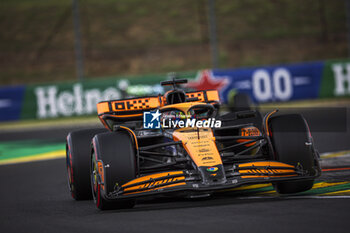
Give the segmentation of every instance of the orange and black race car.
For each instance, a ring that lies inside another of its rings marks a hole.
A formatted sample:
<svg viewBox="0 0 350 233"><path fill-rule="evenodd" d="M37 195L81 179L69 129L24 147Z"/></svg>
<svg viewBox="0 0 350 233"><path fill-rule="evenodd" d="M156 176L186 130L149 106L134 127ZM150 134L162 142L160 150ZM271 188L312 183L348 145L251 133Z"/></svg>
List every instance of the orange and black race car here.
<svg viewBox="0 0 350 233"><path fill-rule="evenodd" d="M87 129L71 132L67 137L67 167L70 191L73 198L77 200L93 198L98 209L113 209L134 207L136 198L161 195L180 195L192 197L210 195L216 191L249 184L272 183L277 191L282 194L289 194L308 190L312 188L314 179L320 175L319 156L315 149L309 128L304 118L298 114L283 115L273 111L262 117L258 111L250 110L231 112L219 115L220 100L217 90L194 91L185 93L178 85L188 82L184 79L173 79L160 84L174 87L163 95L100 102L97 106L98 116L106 129Z"/></svg>

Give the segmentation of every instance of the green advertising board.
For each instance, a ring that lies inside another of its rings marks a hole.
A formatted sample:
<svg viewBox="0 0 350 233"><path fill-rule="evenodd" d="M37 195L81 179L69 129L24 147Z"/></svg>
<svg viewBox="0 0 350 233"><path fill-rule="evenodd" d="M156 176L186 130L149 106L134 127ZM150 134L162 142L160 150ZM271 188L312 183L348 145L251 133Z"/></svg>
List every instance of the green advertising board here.
<svg viewBox="0 0 350 233"><path fill-rule="evenodd" d="M27 86L25 93L23 106L21 114L21 119L39 119L63 117L78 116L96 114L96 105L99 101L124 98L131 96L156 95L163 92L163 87L159 84L162 80L166 79L166 75L150 75L128 78L115 78L87 80L83 82L73 82L39 85L31 85Z"/></svg>
<svg viewBox="0 0 350 233"><path fill-rule="evenodd" d="M350 97L350 59L342 59L287 65L259 67L243 69L208 70L178 73L179 78L197 79L191 82L191 88L217 89L224 103L227 103L229 93L236 92L241 92L251 96L256 102L277 101L288 101L319 98L339 98ZM13 118L17 120L30 119L41 119L80 116L96 114L96 105L99 101L140 96L152 96L164 93L168 87L161 87L160 81L168 79L167 74L157 74L132 77L113 77L101 79L90 79L80 82L53 83L38 85L28 85L23 88L18 88L14 91L8 88L3 88L3 98L2 102L4 106L2 113L10 115L14 107L10 104L7 111L3 110L7 107L6 103L17 103L16 107L18 114ZM11 96L18 96L17 92L25 95L19 100Z"/></svg>
<svg viewBox="0 0 350 233"><path fill-rule="evenodd" d="M324 62L324 66L323 73L321 81L321 85L319 94L319 98L329 98L346 97L350 97L350 61L347 59L340 60L330 60Z"/></svg>

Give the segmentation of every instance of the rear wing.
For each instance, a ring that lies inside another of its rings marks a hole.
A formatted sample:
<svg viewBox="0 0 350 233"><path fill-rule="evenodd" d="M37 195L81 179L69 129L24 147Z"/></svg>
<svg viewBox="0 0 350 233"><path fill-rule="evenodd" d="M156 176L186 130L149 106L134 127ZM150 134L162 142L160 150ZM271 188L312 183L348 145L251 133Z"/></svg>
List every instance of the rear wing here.
<svg viewBox="0 0 350 233"><path fill-rule="evenodd" d="M100 102L97 104L97 108L98 116L103 124L108 128L112 128L111 121L116 122L121 122L142 120L143 112L147 111L151 111L168 104L163 96L159 95L159 96L142 97L126 99L105 101ZM202 91L187 92L186 94L187 102L202 102L219 104L219 95L217 90L206 90Z"/></svg>

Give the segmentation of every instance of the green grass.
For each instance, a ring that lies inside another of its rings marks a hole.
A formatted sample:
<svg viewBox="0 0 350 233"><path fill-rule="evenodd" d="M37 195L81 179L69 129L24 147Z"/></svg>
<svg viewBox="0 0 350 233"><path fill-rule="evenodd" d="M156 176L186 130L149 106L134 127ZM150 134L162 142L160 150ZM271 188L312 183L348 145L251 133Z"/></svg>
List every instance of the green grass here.
<svg viewBox="0 0 350 233"><path fill-rule="evenodd" d="M24 141L1 142L0 145L0 161L3 160L22 157L35 155L54 151L63 150L65 149L65 142L51 142L36 140L26 140ZM17 145L21 145L20 147Z"/></svg>

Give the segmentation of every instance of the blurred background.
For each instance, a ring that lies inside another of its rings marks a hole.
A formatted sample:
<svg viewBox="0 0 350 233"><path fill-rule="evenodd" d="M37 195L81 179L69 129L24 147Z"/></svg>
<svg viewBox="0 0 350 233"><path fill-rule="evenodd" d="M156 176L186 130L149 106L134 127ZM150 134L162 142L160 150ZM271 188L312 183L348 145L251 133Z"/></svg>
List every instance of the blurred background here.
<svg viewBox="0 0 350 233"><path fill-rule="evenodd" d="M179 76L188 78L190 83L187 87L195 90L208 89L218 89L223 104L232 104L239 93L244 94L242 102L258 104L278 104L307 100L305 106L313 106L326 99L343 105L349 105L350 88L349 31L350 5L348 0L231 0L182 0L174 1L154 0L150 1L140 0L1 0L0 19L0 122L75 117L96 116L96 103L103 100L146 95L156 95L165 91L158 83L167 78L168 72L176 72Z"/></svg>
<svg viewBox="0 0 350 233"><path fill-rule="evenodd" d="M222 104L222 113L244 109L258 109L264 114L277 108L287 112L301 113L308 122L317 148L321 153L337 152L337 155L322 154L331 157L342 155L350 157L350 107L350 26L350 0L179 0L175 1L155 0L0 0L0 165L60 158L65 158L66 138L69 132L84 128L103 127L97 116L96 104L100 101L129 97L157 95L167 90L158 83L169 78L169 72L175 72L179 78L188 78L189 82L184 88L197 91L207 89L218 90ZM64 159L51 162L54 170L39 172L44 166L38 162L38 170L29 168L36 163L28 164L27 177L34 181L41 181L38 190L42 190L41 178L31 176L34 170L39 174L52 174L61 187L65 187ZM24 192L34 193L32 186ZM337 160L344 167L344 160ZM22 180L22 176L12 176Z"/></svg>
<svg viewBox="0 0 350 233"><path fill-rule="evenodd" d="M117 212L111 213L112 218L92 212L93 205L89 201L72 205L67 185L66 174L66 139L69 132L86 128L103 127L97 116L96 104L100 101L127 97L157 95L166 91L158 82L169 78L168 72L176 72L179 77L190 79L186 89L198 90L209 89L218 90L223 104L222 112L239 109L259 108L263 114L277 108L286 112L301 113L307 121L317 149L321 154L323 168L336 167L347 171L326 173L307 195L350 195L349 169L350 159L350 0L124 0L0 0L0 168L1 184L0 203L4 217L0 216L0 228L10 232L19 232L33 228L49 232L80 228L96 232L115 224L129 230L163 225L153 221L158 218L176 230L176 224L188 223L185 211L208 212L207 218L199 218L199 225L206 228L205 222L220 222L220 229L224 229L228 211L242 214L245 219L254 219L255 223L262 217L261 224L246 224L242 220L244 230L248 226L259 226L272 220L268 215L249 209L249 205L272 211L289 210L280 216L284 218L296 213L292 220L297 223L286 227L318 230L330 221L335 230L345 228L346 216L339 207L348 204L343 199L338 202L320 202L321 209L315 203L298 200L299 206L295 202L273 201L274 206L271 210L271 201L235 200L208 202L207 198L200 204L180 204L172 198L170 205L162 202L154 207L136 210L134 219L133 212L125 212L126 219ZM244 191L245 195L270 195L273 188L270 186ZM151 217L151 221L139 221L141 225L135 224L135 219L140 219L142 211ZM250 218L238 211L239 206L248 211ZM218 221L212 219L213 215L208 209L215 211ZM324 215L325 221L314 221ZM169 222L168 216L176 221ZM232 229L232 221L227 221ZM224 205L227 211L221 211ZM167 214L169 206L172 212ZM32 162L55 159L51 161ZM305 206L310 206L306 212Z"/></svg>
<svg viewBox="0 0 350 233"><path fill-rule="evenodd" d="M1 0L0 17L0 85L43 83L77 79L75 48L76 39L82 48L83 76L87 79L91 78L126 75L137 75L165 73L172 71L181 72L212 68L229 68L321 60L348 57L346 6L346 0L270 0L266 1L254 0L234 1L216 0L182 0L174 1L154 0L150 1L138 0L25 0ZM211 36L214 36L216 51L211 50ZM74 19L78 18L79 28L74 28ZM75 35L75 29L80 31L80 37ZM211 19L214 27L211 31Z"/></svg>

